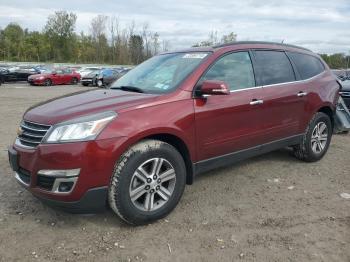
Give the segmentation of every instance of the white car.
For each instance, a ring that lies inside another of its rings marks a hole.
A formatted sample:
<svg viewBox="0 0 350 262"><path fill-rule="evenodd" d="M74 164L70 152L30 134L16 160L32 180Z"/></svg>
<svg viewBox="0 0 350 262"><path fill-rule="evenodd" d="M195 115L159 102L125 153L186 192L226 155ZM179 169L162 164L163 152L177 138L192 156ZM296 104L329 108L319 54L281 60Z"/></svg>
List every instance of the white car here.
<svg viewBox="0 0 350 262"><path fill-rule="evenodd" d="M81 77L84 77L93 71L95 71L100 69L102 68L96 67L83 67L85 68L80 68L82 69L75 71L81 75Z"/></svg>

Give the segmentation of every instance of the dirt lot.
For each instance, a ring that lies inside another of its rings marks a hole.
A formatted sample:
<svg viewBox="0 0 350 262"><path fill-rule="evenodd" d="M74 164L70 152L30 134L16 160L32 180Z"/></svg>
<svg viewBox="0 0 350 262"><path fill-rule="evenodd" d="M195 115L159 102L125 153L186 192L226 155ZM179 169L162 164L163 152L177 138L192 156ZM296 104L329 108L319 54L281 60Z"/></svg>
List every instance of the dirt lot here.
<svg viewBox="0 0 350 262"><path fill-rule="evenodd" d="M254 261L350 261L350 199L344 199L339 195L344 192L350 193L350 135L335 135L328 153L323 160L317 163L307 164L294 159L287 150L282 150L252 159L233 166L208 173L197 178L193 186L188 186L179 205L166 219L145 227L130 227L122 222L110 211L100 214L87 216L66 214L46 207L17 184L9 167L6 148L14 140L17 127L26 108L35 103L50 98L78 90L86 89L79 86L37 87L29 87L24 84L8 84L0 87L0 234L0 261Z"/></svg>

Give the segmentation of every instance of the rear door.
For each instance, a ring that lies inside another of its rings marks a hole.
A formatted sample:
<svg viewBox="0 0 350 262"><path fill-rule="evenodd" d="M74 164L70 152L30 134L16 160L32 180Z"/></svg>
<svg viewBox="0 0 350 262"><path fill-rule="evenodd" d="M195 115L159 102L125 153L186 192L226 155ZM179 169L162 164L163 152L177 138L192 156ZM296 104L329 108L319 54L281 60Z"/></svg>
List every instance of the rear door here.
<svg viewBox="0 0 350 262"><path fill-rule="evenodd" d="M72 81L72 70L68 69L64 69L63 71L62 82L64 84L70 84Z"/></svg>
<svg viewBox="0 0 350 262"><path fill-rule="evenodd" d="M329 85L334 85L334 79L329 77L319 77L325 71L325 67L318 57L313 56L308 54L295 52L287 52L287 54L293 63L296 69L299 81L297 84L299 92L299 97L301 93L305 94L302 97L305 103L304 105L305 109L303 115L303 119L300 126L300 132L304 132L309 122L313 116L315 108L315 100L314 102L315 97L318 97L319 93L323 88L328 89Z"/></svg>
<svg viewBox="0 0 350 262"><path fill-rule="evenodd" d="M263 128L266 138L265 142L270 142L293 136L300 134L300 125L303 114L305 101L306 101L305 96L298 94L303 91L296 81L296 76L292 65L288 57L284 51L272 50L256 50L253 52L254 56L254 63L256 71L257 79L258 84L262 86L262 97L263 103L261 107L264 119Z"/></svg>
<svg viewBox="0 0 350 262"><path fill-rule="evenodd" d="M263 130L264 118L259 103L256 103L262 95L261 88L255 86L255 82L254 73L249 52L247 51L241 51L224 55L213 63L207 71L198 82L197 89L204 80L218 80L225 81L229 86L231 91L230 95L214 95L203 98L195 98L194 103L197 146L197 154L198 160L203 160L256 146L262 143L265 139Z"/></svg>

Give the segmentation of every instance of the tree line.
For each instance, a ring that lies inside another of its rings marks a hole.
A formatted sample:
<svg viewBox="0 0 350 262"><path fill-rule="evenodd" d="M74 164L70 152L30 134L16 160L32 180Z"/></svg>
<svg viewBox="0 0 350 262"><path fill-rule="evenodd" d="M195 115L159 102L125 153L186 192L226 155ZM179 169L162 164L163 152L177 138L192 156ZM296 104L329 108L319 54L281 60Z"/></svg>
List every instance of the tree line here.
<svg viewBox="0 0 350 262"><path fill-rule="evenodd" d="M338 53L334 54L330 54L332 55L326 54L321 54L321 56L324 60L329 66L330 68L335 69L345 69L349 68L350 64L350 55L346 55L343 53Z"/></svg>
<svg viewBox="0 0 350 262"><path fill-rule="evenodd" d="M135 22L132 22L127 26L122 27L118 18L99 15L93 18L90 22L89 33L82 32L78 34L75 30L76 25L77 15L73 13L64 11L58 11L53 14L48 16L47 21L44 27L41 31L31 31L24 29L17 23L10 23L3 29L0 28L0 60L7 61L30 62L59 62L82 63L119 64L138 64L143 61L162 51L168 51L170 47L169 41L161 40L159 33L151 31L148 23L144 23L141 28L136 28ZM219 37L217 31L211 31L207 39L192 46L207 46L236 41L236 34L232 33Z"/></svg>
<svg viewBox="0 0 350 262"><path fill-rule="evenodd" d="M125 27L122 27L118 18L101 15L96 16L91 20L89 33L76 33L75 29L77 17L75 13L69 13L65 11L57 11L53 15L49 15L46 23L42 31L30 31L15 23L10 23L3 29L0 28L0 60L8 61L35 62L56 62L89 63L124 64L137 64L162 51L167 51L169 48L169 42L160 39L160 35L156 32L151 31L148 23L143 24L141 30L137 30L134 22Z"/></svg>
<svg viewBox="0 0 350 262"><path fill-rule="evenodd" d="M162 51L168 51L170 47L169 41L161 40L159 33L151 31L149 23L144 23L141 28L137 28L135 22L131 22L128 26L122 26L118 18L114 16L110 17L103 15L99 15L93 18L90 23L90 29L88 33L84 32L76 33L76 24L77 16L74 12L58 11L53 14L48 16L47 21L44 27L41 31L31 31L27 29L23 29L20 25L13 23L8 24L4 29L0 29L0 60L7 61L32 62L59 62L82 63L119 64L137 64ZM207 39L194 44L193 47L204 46L209 46L231 42L235 42L237 38L236 34L232 32L226 35L219 35L217 31L211 31ZM342 53L331 54L333 55L320 54L331 68L349 68L350 56Z"/></svg>

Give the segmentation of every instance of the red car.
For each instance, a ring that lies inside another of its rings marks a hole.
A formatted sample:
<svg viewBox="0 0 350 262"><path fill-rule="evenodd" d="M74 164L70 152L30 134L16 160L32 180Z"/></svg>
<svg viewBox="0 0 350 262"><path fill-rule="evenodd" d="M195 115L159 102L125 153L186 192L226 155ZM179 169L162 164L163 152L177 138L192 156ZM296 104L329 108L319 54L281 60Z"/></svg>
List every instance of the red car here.
<svg viewBox="0 0 350 262"><path fill-rule="evenodd" d="M94 212L104 208L108 202L113 211L130 224L144 224L162 218L175 208L183 193L185 184L192 184L195 175L217 167L231 164L240 160L287 146L293 148L295 156L299 159L309 162L320 160L326 153L330 143L340 86L328 67L319 56L306 49L290 45L259 42L238 42L233 44L206 48L194 49L158 55L141 64L119 79L108 90L92 90L88 92L66 96L33 107L24 114L14 145L9 148L9 158L17 180L35 196L47 203L74 212Z"/></svg>
<svg viewBox="0 0 350 262"><path fill-rule="evenodd" d="M28 83L32 85L40 85L49 86L53 85L70 84L77 84L80 80L81 77L80 74L70 69L58 69L53 71L40 74L33 75L28 77Z"/></svg>

